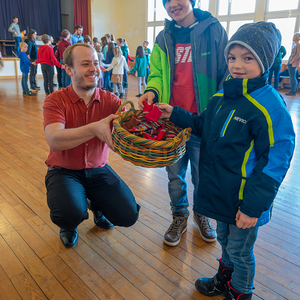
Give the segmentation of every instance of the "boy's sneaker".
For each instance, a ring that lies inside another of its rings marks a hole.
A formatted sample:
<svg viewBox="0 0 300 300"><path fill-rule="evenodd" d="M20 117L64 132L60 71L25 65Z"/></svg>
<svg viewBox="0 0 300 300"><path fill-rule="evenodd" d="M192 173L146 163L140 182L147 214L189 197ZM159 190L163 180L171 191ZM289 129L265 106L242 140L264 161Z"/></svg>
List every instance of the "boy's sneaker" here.
<svg viewBox="0 0 300 300"><path fill-rule="evenodd" d="M27 93L26 92L27 96L36 96L36 93L34 93L30 91Z"/></svg>
<svg viewBox="0 0 300 300"><path fill-rule="evenodd" d="M33 87L38 90L40 90L40 87L38 86Z"/></svg>
<svg viewBox="0 0 300 300"><path fill-rule="evenodd" d="M226 291L224 300L251 300L252 298L252 293L246 294L241 293L236 290L231 286L231 282L228 282L227 285L227 289Z"/></svg>
<svg viewBox="0 0 300 300"><path fill-rule="evenodd" d="M29 89L31 90L30 91L34 92L37 91L39 91L34 87Z"/></svg>
<svg viewBox="0 0 300 300"><path fill-rule="evenodd" d="M181 236L186 232L187 228L187 223L188 217L186 217L181 213L173 213L173 220L170 226L166 232L164 236L164 240L163 241L166 245L170 246L174 246L178 245L181 239Z"/></svg>
<svg viewBox="0 0 300 300"><path fill-rule="evenodd" d="M113 92L113 88L109 88L108 90L109 92Z"/></svg>
<svg viewBox="0 0 300 300"><path fill-rule="evenodd" d="M209 220L206 216L194 212L194 214L193 218L194 222L197 226L199 230L200 235L205 242L212 242L216 241L216 236L217 238L216 232Z"/></svg>
<svg viewBox="0 0 300 300"><path fill-rule="evenodd" d="M119 98L122 99L124 99L124 93L120 93L120 94Z"/></svg>

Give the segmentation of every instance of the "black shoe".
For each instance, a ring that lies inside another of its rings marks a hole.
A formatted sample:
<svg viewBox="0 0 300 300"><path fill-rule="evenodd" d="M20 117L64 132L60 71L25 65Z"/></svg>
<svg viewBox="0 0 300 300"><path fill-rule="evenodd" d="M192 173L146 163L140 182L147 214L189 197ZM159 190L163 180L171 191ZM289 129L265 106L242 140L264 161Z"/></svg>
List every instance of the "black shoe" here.
<svg viewBox="0 0 300 300"><path fill-rule="evenodd" d="M58 85L54 83L53 82L53 86L56 87Z"/></svg>
<svg viewBox="0 0 300 300"><path fill-rule="evenodd" d="M296 92L291 91L287 93L284 94L290 96L295 96L296 94Z"/></svg>
<svg viewBox="0 0 300 300"><path fill-rule="evenodd" d="M60 237L63 244L66 248L70 248L76 245L76 244L78 240L78 232L77 228L74 230L67 230L60 228Z"/></svg>
<svg viewBox="0 0 300 300"><path fill-rule="evenodd" d="M34 86L34 88L39 90L41 88L38 86Z"/></svg>
<svg viewBox="0 0 300 300"><path fill-rule="evenodd" d="M109 88L108 91L113 92L113 88Z"/></svg>
<svg viewBox="0 0 300 300"><path fill-rule="evenodd" d="M108 220L106 218L102 213L101 211L92 211L94 215L94 221L95 225L103 229L109 229L114 227L114 225Z"/></svg>
<svg viewBox="0 0 300 300"><path fill-rule="evenodd" d="M36 93L34 93L30 91L26 93L28 97L29 96L36 96Z"/></svg>
<svg viewBox="0 0 300 300"><path fill-rule="evenodd" d="M141 94L137 94L139 95L135 95L135 97L141 97L143 95Z"/></svg>
<svg viewBox="0 0 300 300"><path fill-rule="evenodd" d="M120 93L120 94L119 98L122 99L124 99L124 93Z"/></svg>
<svg viewBox="0 0 300 300"><path fill-rule="evenodd" d="M198 291L202 294L211 297L216 295L225 294L227 286L227 282L231 280L231 276L233 271L233 269L227 269L221 259L220 258L219 262L219 266L218 273L212 278L200 278L195 282L195 286Z"/></svg>
<svg viewBox="0 0 300 300"><path fill-rule="evenodd" d="M225 296L224 300L251 300L252 298L252 293L246 294L241 293L236 290L231 286L231 282L228 282L227 285Z"/></svg>
<svg viewBox="0 0 300 300"><path fill-rule="evenodd" d="M39 90L34 87L33 87L29 89L31 90L30 91L34 92Z"/></svg>

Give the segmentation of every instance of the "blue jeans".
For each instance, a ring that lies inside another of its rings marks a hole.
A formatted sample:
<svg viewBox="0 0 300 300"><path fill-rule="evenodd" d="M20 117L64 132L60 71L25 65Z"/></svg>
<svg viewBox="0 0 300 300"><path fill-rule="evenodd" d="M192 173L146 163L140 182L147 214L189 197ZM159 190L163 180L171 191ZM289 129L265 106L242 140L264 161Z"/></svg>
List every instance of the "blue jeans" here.
<svg viewBox="0 0 300 300"><path fill-rule="evenodd" d="M28 82L28 73L22 73L22 81L21 81L23 93L29 93Z"/></svg>
<svg viewBox="0 0 300 300"><path fill-rule="evenodd" d="M61 87L65 88L69 86L71 84L71 80L69 76L68 75L65 70L61 69L61 85L62 85ZM63 59L60 59L60 63L63 64Z"/></svg>
<svg viewBox="0 0 300 300"><path fill-rule="evenodd" d="M113 82L112 84L110 79L112 74L112 70L111 70L107 72L104 72L104 83L103 88L107 90L110 90L108 89L113 88Z"/></svg>
<svg viewBox="0 0 300 300"><path fill-rule="evenodd" d="M91 203L91 209L97 211L101 211L106 218L114 225L128 227L134 224L138 218L140 206L136 202L132 192L122 179L115 173L111 167L106 165L100 168L77 170L59 169L53 168L48 170L45 180L47 191L47 202L50 209L50 215L52 222L61 228L68 230L73 230L84 220L88 218L87 205L87 197Z"/></svg>
<svg viewBox="0 0 300 300"><path fill-rule="evenodd" d="M20 37L14 37L16 45L16 48L15 49L17 56L20 51L20 43L22 42L22 38Z"/></svg>
<svg viewBox="0 0 300 300"><path fill-rule="evenodd" d="M278 88L279 78L279 74L281 67L281 65L276 65L278 66L272 66L269 71L269 75L268 80L269 85L273 84L272 83L272 77L274 71L274 88L276 89Z"/></svg>
<svg viewBox="0 0 300 300"><path fill-rule="evenodd" d="M30 87L33 88L37 86L36 82L37 66L38 65L30 65L30 74L29 79L30 83ZM32 62L36 60L32 60L30 58L30 61L32 61Z"/></svg>
<svg viewBox="0 0 300 300"><path fill-rule="evenodd" d="M288 69L290 78L291 86L291 90L292 92L296 92L297 85L296 72L297 67L296 69L296 67L292 67L292 65L290 64L288 64Z"/></svg>
<svg viewBox="0 0 300 300"><path fill-rule="evenodd" d="M189 204L187 194L187 184L185 179L189 160L191 165L191 170L192 182L194 186L193 197L194 202L195 198L199 180L199 169L200 147L201 139L196 136L192 134L190 140L186 144L186 152L180 160L174 164L166 167L168 174L169 181L168 186L169 194L171 202L170 203L172 212L177 212L181 213L185 216L189 216L189 212L188 208Z"/></svg>
<svg viewBox="0 0 300 300"><path fill-rule="evenodd" d="M233 288L242 293L251 293L254 287L255 266L254 247L258 232L259 226L243 229L239 228L235 225L217 221L217 239L221 246L222 250L222 259L226 268L233 268L231 283Z"/></svg>

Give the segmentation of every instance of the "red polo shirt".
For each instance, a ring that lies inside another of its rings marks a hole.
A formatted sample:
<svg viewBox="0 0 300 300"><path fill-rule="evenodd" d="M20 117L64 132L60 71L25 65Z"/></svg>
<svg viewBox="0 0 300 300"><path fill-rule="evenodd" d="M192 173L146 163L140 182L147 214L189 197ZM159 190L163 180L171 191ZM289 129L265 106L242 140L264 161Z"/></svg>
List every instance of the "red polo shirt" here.
<svg viewBox="0 0 300 300"><path fill-rule="evenodd" d="M121 104L121 100L113 94L103 90L96 88L93 98L88 108L83 100L78 96L70 85L66 88L55 92L46 98L43 106L44 122L44 127L53 123L61 123L65 125L65 128L75 128L97 121L115 113ZM74 148L62 151L54 152L50 150L49 156L45 163L50 168L54 167L59 168L63 168L77 170L102 167L108 162L109 147L95 136L94 138Z"/></svg>

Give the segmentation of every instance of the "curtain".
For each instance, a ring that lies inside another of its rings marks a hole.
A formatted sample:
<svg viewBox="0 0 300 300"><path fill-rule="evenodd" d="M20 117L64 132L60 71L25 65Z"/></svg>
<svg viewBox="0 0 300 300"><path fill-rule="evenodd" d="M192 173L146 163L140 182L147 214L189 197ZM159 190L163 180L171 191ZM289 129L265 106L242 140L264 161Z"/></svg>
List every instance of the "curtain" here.
<svg viewBox="0 0 300 300"><path fill-rule="evenodd" d="M32 28L36 30L38 35L48 34L54 37L60 36L62 28L61 15L61 0L1 0L0 19L0 39L13 39L12 33L8 32L8 28L13 21L13 16L18 17L20 29L26 29L27 33Z"/></svg>
<svg viewBox="0 0 300 300"><path fill-rule="evenodd" d="M89 34L88 23L88 0L74 0L74 29L76 25L80 25L83 26L83 36Z"/></svg>

